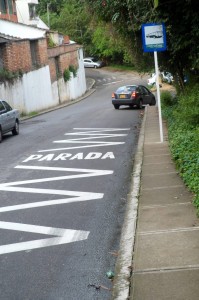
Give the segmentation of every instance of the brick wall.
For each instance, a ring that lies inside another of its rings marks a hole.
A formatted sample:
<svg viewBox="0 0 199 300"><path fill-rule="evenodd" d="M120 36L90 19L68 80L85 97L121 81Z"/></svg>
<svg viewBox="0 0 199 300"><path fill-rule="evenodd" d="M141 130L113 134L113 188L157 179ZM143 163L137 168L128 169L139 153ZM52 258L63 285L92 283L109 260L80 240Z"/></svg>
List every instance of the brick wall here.
<svg viewBox="0 0 199 300"><path fill-rule="evenodd" d="M48 63L48 59L47 44L47 40L45 39L41 39L39 40L38 41L37 52L38 64L41 65L47 65Z"/></svg>
<svg viewBox="0 0 199 300"><path fill-rule="evenodd" d="M29 41L19 41L15 42L12 42L6 43L4 49L3 54L4 68L8 70L13 72L21 70L24 72L26 72L30 70L32 65L31 60L30 48Z"/></svg>
<svg viewBox="0 0 199 300"><path fill-rule="evenodd" d="M24 72L27 72L32 70L36 68L35 67L43 66L48 64L48 60L47 45L46 39L40 39L34 41L36 47L35 48L36 66L33 62L31 54L30 41L28 40L11 41L5 44L2 49L3 61L4 68L12 72L15 72L20 70Z"/></svg>
<svg viewBox="0 0 199 300"><path fill-rule="evenodd" d="M67 69L68 69L69 65L72 65L78 67L78 51L76 43L71 45L64 45L51 48L48 48L49 63L50 69L51 80L53 83L56 79L57 81L56 68L56 63L59 70L59 73L63 74L64 70Z"/></svg>
<svg viewBox="0 0 199 300"><path fill-rule="evenodd" d="M3 57L3 67L7 70L14 72L21 70L23 72L28 72L30 71L48 64L50 69L51 82L57 81L57 73L63 74L64 70L68 68L70 64L71 65L78 67L78 49L76 44L63 45L51 48L47 48L47 39L40 39L32 41L26 40L10 41L5 44L1 47L1 53Z"/></svg>
<svg viewBox="0 0 199 300"><path fill-rule="evenodd" d="M48 61L50 72L51 82L53 82L57 80L56 69L55 59L54 58L50 58Z"/></svg>

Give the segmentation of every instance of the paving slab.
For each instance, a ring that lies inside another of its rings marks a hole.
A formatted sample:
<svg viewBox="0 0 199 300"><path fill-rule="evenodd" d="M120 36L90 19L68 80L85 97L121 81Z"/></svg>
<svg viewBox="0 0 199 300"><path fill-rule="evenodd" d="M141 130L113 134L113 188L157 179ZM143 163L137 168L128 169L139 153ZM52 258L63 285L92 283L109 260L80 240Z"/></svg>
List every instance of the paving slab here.
<svg viewBox="0 0 199 300"><path fill-rule="evenodd" d="M150 205L162 205L166 203L169 204L191 202L193 198L193 195L186 189L184 185L180 185L182 186L172 187L165 187L152 189L152 188L147 189L141 188L140 193L139 204Z"/></svg>
<svg viewBox="0 0 199 300"><path fill-rule="evenodd" d="M172 172L177 173L177 171L173 162L169 162L171 163L152 164L146 164L142 166L142 176L150 175L155 174L168 173Z"/></svg>
<svg viewBox="0 0 199 300"><path fill-rule="evenodd" d="M151 155L155 155L166 154L170 154L170 151L167 146L163 147L159 147L155 148L149 147L146 149L145 148L144 155L144 156Z"/></svg>
<svg viewBox="0 0 199 300"><path fill-rule="evenodd" d="M146 175L141 177L141 184L143 187L144 188L148 188L163 187L178 186L182 185L182 181L180 177L176 175L178 174L176 173L157 173L159 174L154 174Z"/></svg>
<svg viewBox="0 0 199 300"><path fill-rule="evenodd" d="M137 234L135 251L134 260L134 271L143 270L155 269L176 268L182 268L193 266L199 266L199 227L193 227L186 228L181 228L169 230L146 231L140 232Z"/></svg>
<svg viewBox="0 0 199 300"><path fill-rule="evenodd" d="M147 164L151 164L154 163L152 164L170 163L172 161L169 152L168 154L156 155L144 156L143 161L143 165Z"/></svg>
<svg viewBox="0 0 199 300"><path fill-rule="evenodd" d="M183 270L177 271L179 270L171 271L173 270L162 272L155 272L140 274L133 274L133 280L134 284L131 290L132 299L141 300L199 300L199 269L193 269L191 270Z"/></svg>
<svg viewBox="0 0 199 300"><path fill-rule="evenodd" d="M152 206L140 206L138 215L139 221L137 228L137 232L143 232L159 230L164 230L181 228L185 228L195 226L199 226L199 219L196 217L195 210L192 203L184 203L182 204L176 203L171 205L166 204L161 206L160 205Z"/></svg>

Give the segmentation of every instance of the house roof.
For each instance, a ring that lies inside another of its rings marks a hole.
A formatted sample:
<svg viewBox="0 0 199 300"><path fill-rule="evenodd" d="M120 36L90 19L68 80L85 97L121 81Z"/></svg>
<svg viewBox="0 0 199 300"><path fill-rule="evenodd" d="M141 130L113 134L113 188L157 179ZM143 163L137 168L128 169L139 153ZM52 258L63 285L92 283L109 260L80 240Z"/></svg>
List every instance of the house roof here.
<svg viewBox="0 0 199 300"><path fill-rule="evenodd" d="M9 40L15 40L13 41L18 40L19 40L19 38L12 36L4 34L0 32L0 43L4 43L8 41Z"/></svg>
<svg viewBox="0 0 199 300"><path fill-rule="evenodd" d="M6 20L0 19L0 34L2 37L2 34L6 36L8 40L10 36L10 39L35 39L44 38L46 33L46 30L31 26L26 25L21 23L12 22L8 20Z"/></svg>

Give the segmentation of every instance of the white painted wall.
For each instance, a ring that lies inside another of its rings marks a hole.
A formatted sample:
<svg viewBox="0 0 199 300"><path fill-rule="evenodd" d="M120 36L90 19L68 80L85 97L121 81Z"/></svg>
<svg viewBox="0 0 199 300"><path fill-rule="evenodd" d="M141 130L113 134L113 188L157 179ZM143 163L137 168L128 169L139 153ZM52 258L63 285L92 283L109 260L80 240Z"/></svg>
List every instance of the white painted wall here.
<svg viewBox="0 0 199 300"><path fill-rule="evenodd" d="M28 114L33 111L36 112L47 109L54 106L58 105L57 99L54 99L51 88L51 82L50 77L49 66L46 66L40 69L24 74L22 78L15 81L13 85L8 83L0 85L0 98L6 100L11 106L16 108L20 110L20 113Z"/></svg>
<svg viewBox="0 0 199 300"><path fill-rule="evenodd" d="M13 37L17 37L23 39L37 39L45 37L46 33L46 30L41 29L31 26L27 26L23 24L12 22L6 20L0 19L0 32L6 35L12 35Z"/></svg>
<svg viewBox="0 0 199 300"><path fill-rule="evenodd" d="M36 26L36 27L48 30L49 29L48 27L38 16L34 19L30 19L29 8L29 4L33 4L38 5L38 0L16 0L16 7L18 22L21 23L28 25Z"/></svg>
<svg viewBox="0 0 199 300"><path fill-rule="evenodd" d="M61 78L52 85L52 92L54 96L54 97L58 97L60 104L76 99L81 96L86 92L86 81L84 65L83 60L83 49L81 48L77 51L79 51L79 66L77 74L76 78L75 76L74 78L72 72L71 75L71 79L67 82L65 82L63 78Z"/></svg>
<svg viewBox="0 0 199 300"><path fill-rule="evenodd" d="M28 114L32 112L39 112L56 106L70 101L76 99L81 96L86 92L86 83L85 72L83 62L83 52L81 48L79 51L79 67L77 77L73 78L72 72L70 81L66 82L62 78L52 84L51 82L49 66L46 66L37 70L24 74L22 78L17 80L12 84L5 83L0 84L0 98L5 100L13 107L19 109L20 113Z"/></svg>

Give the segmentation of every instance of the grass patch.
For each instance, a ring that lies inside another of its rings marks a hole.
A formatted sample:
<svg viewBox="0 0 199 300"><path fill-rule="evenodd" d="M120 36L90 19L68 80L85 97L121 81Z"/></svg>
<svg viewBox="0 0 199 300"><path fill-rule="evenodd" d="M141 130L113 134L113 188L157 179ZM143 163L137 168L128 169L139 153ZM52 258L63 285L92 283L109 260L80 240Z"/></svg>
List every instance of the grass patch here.
<svg viewBox="0 0 199 300"><path fill-rule="evenodd" d="M124 65L110 64L110 65L106 67L106 68L110 69L114 71L136 71L135 67L134 66Z"/></svg>

